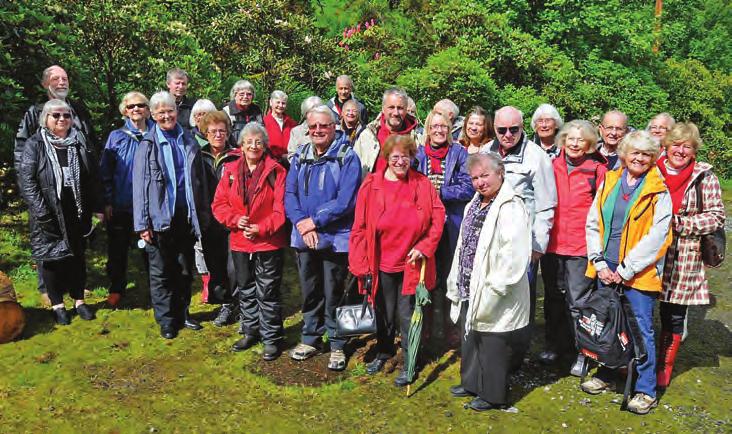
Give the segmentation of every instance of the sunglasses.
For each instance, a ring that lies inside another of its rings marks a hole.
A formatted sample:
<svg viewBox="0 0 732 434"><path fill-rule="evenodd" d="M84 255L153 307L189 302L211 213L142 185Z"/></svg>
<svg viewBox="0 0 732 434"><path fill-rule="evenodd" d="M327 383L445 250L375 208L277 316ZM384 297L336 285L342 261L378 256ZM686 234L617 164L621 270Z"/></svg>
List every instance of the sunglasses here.
<svg viewBox="0 0 732 434"><path fill-rule="evenodd" d="M61 118L62 117L65 119L69 119L72 117L70 113L51 113L50 116L57 120Z"/></svg>
<svg viewBox="0 0 732 434"><path fill-rule="evenodd" d="M126 105L126 109L131 110L135 108L145 108L149 106L145 103L138 103L136 104L132 104Z"/></svg>
<svg viewBox="0 0 732 434"><path fill-rule="evenodd" d="M497 127L496 129L497 133L501 135L505 135L507 131L510 131L513 135L517 134L520 130L521 126L513 126L509 127Z"/></svg>

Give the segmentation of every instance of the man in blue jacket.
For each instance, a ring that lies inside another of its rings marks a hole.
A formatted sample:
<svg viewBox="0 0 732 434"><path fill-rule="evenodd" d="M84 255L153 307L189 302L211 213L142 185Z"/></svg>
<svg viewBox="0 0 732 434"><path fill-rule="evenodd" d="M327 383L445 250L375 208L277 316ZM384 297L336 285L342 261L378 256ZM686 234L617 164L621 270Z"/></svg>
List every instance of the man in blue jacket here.
<svg viewBox="0 0 732 434"><path fill-rule="evenodd" d="M344 338L336 336L336 324L335 311L342 295L348 264L347 252L355 205L361 177L361 163L344 134L336 129L336 116L325 104L309 110L306 120L311 142L301 145L291 159L286 183L285 204L287 216L293 225L291 244L297 251L297 260L302 293L304 322L301 341L289 354L296 360L305 360L320 351L323 334L327 332L331 351L328 367L333 370L341 370L345 368Z"/></svg>
<svg viewBox="0 0 732 434"><path fill-rule="evenodd" d="M200 148L194 138L177 123L177 111L175 99L167 92L157 92L150 100L150 109L157 124L139 144L135 154L133 172L133 207L134 229L145 243L145 247L149 260L150 289L155 318L159 324L162 338L174 339L181 327L199 331L202 327L187 315L191 297L193 247L195 240L211 222L207 183Z"/></svg>

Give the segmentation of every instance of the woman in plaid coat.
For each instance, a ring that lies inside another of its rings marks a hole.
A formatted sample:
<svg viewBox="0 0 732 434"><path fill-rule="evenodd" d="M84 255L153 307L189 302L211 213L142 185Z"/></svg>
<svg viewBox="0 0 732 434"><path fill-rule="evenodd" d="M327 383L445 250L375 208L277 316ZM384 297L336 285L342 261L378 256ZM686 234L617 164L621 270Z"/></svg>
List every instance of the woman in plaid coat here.
<svg viewBox="0 0 732 434"><path fill-rule="evenodd" d="M662 141L667 154L656 162L664 177L672 198L673 213L672 226L674 240L666 253L660 308L662 328L660 339L657 369L657 386L663 388L668 387L677 352L680 345L688 306L709 304L709 293L700 251L700 236L711 233L724 225L725 213L718 178L712 173L710 164L696 161L695 157L701 144L698 128L692 123L680 123L675 125ZM701 194L701 207L696 189L699 183Z"/></svg>

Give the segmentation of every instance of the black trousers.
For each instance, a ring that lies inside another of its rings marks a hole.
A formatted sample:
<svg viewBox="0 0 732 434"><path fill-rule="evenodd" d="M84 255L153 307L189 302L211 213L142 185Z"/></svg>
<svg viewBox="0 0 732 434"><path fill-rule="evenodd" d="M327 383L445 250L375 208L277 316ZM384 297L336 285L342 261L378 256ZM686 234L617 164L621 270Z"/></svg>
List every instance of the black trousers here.
<svg viewBox="0 0 732 434"><path fill-rule="evenodd" d="M107 251L108 260L106 266L107 274L111 282L109 292L114 293L124 294L126 289L127 284L128 254L132 243L138 241L139 237L134 231L132 213L121 211L114 211L113 215L107 222L106 226L108 238ZM145 250L141 250L144 264L147 268L147 257Z"/></svg>
<svg viewBox="0 0 732 434"><path fill-rule="evenodd" d="M283 250L250 253L240 252L231 252L236 272L236 282L242 321L246 335L261 337L264 344L274 344L283 339L282 305L280 292L284 260Z"/></svg>
<svg viewBox="0 0 732 434"><path fill-rule="evenodd" d="M303 329L302 334L302 343L316 347L321 345L323 335L327 332L329 339L331 350L343 350L347 338L336 337L336 310L343 294L348 262L347 253L338 253L328 250L319 251L315 250L303 250L297 252L297 262L302 294Z"/></svg>
<svg viewBox="0 0 732 434"><path fill-rule="evenodd" d="M684 334L684 325L688 309L687 305L674 304L665 302L661 302L659 305L659 310L662 328L662 331L669 331L675 334Z"/></svg>
<svg viewBox="0 0 732 434"><path fill-rule="evenodd" d="M537 284L539 267L540 261L536 261L529 265L529 283L530 305L529 323L533 326L535 323L535 319L537 299L537 294L536 290ZM543 268L542 271L543 274Z"/></svg>
<svg viewBox="0 0 732 434"><path fill-rule="evenodd" d="M450 304L447 300L446 293L446 283L450 270L454 253L450 246L449 240L447 232L444 232L439 243L435 254L436 262L436 286L431 293L431 302L426 308L426 318L429 318L429 325L432 335L439 339L444 338L450 331L454 330L452 323L449 318Z"/></svg>
<svg viewBox="0 0 732 434"><path fill-rule="evenodd" d="M149 270L150 290L155 319L161 327L181 327L186 317L191 298L191 290L193 259L193 247L195 240L191 226L188 222L184 212L176 215L171 222L171 228L164 232L154 232L153 244L147 244L145 248L149 259Z"/></svg>
<svg viewBox="0 0 732 434"><path fill-rule="evenodd" d="M52 305L62 304L64 292L68 292L70 297L75 300L84 300L84 289L86 278L86 271L85 258L83 254L68 257L60 260L38 262L41 266L39 273L45 283L47 293Z"/></svg>
<svg viewBox="0 0 732 434"><path fill-rule="evenodd" d="M209 273L210 279L208 284L209 294L226 292L226 299L230 298L233 294L236 287L236 274L233 257L229 248L229 232L221 225L217 223L212 223L210 227L202 234L201 242L203 249L204 260Z"/></svg>
<svg viewBox="0 0 732 434"><path fill-rule="evenodd" d="M401 335L401 346L406 355L408 344L408 336L411 318L415 304L415 295L402 295L403 272L393 273L379 272L379 287L376 294L375 303L375 316L377 327L377 359L388 359L396 354L396 348L394 344L396 334L397 324Z"/></svg>
<svg viewBox="0 0 732 434"><path fill-rule="evenodd" d="M545 334L547 349L558 352L576 353L575 336L575 325L579 315L577 308L578 303L583 302L592 290L593 280L585 276L587 265L587 258L583 256L567 256L548 253L541 257L542 278L544 285L544 304Z"/></svg>

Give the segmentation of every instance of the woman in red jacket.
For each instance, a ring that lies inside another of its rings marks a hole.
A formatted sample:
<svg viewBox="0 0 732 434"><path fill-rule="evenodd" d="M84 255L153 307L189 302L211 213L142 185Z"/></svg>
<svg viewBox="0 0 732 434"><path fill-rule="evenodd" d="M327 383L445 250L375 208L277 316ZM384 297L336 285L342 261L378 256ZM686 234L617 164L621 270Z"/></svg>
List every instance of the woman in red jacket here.
<svg viewBox="0 0 732 434"><path fill-rule="evenodd" d="M589 121L575 120L565 124L557 137L558 157L552 160L558 200L546 253L541 260L543 281L545 290L544 313L546 324L546 350L539 355L541 361L548 364L554 362L561 351L575 353L573 319L576 315L575 304L587 294L592 282L585 274L587 263L587 252L585 236L585 222L597 188L603 181L606 170L604 157L595 151L598 138L595 127ZM584 368L584 357L579 355L571 370L572 375L580 376Z"/></svg>
<svg viewBox="0 0 732 434"><path fill-rule="evenodd" d="M264 151L268 146L268 136L265 129L259 124L253 122L246 125L241 132L239 142L243 158L226 164L212 204L212 210L216 219L230 230L230 245L234 263L241 315L245 336L233 345L232 351L245 351L261 339L264 344L263 359L274 360L279 356L284 338L281 305L280 289L283 269L283 250L288 240L285 224L284 196L286 172L283 167Z"/></svg>
<svg viewBox="0 0 732 434"><path fill-rule="evenodd" d="M408 329L414 306L414 295L419 278L422 261L427 260L425 282L428 289L432 289L436 282L435 258L434 254L440 239L445 221L445 209L436 191L427 177L411 168L411 161L415 158L417 149L414 139L407 135L392 135L385 142L380 153L387 162L387 168L381 172L375 172L367 176L359 191L349 246L349 269L359 280L359 287L364 294L368 293L370 301L374 305L377 325L377 357L367 365L367 372L373 375L382 369L386 361L395 354L394 340L398 323L402 338L401 343L406 358ZM398 386L408 385L406 372L403 368L394 383Z"/></svg>
<svg viewBox="0 0 732 434"><path fill-rule="evenodd" d="M269 102L270 109L263 121L269 138L269 149L274 158L279 161L286 160L289 140L291 131L293 127L297 126L297 122L287 115L286 112L288 97L286 93L280 90L276 90L272 92Z"/></svg>

